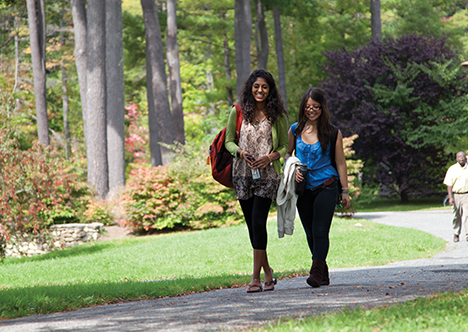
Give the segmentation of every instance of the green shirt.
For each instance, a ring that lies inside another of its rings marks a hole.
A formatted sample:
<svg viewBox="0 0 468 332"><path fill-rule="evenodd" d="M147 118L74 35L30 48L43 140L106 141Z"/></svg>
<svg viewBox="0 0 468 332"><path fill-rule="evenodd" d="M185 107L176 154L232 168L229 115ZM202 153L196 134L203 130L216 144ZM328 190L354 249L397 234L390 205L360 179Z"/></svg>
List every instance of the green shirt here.
<svg viewBox="0 0 468 332"><path fill-rule="evenodd" d="M287 120L285 115L282 115L277 118L276 122L272 126L273 150L269 153L275 152L279 152L281 158L287 153L288 149L288 127ZM237 156L237 151L240 147L234 142L236 135L236 119L237 121L236 109L234 106L231 110L228 122L226 131L225 146L228 151L235 157ZM273 166L277 174L282 174L282 166L280 160L272 160Z"/></svg>

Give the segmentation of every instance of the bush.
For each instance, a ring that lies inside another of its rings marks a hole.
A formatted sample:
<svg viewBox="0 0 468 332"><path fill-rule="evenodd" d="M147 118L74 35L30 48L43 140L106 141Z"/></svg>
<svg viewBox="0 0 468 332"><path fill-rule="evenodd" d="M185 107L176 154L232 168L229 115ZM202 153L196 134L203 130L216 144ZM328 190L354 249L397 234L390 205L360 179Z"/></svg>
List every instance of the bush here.
<svg viewBox="0 0 468 332"><path fill-rule="evenodd" d="M90 194L89 188L83 183L76 181L74 176L67 173L62 162L58 159L49 158L47 149L35 142L29 150L20 150L18 142L15 138L11 138L11 131L0 127L0 185L1 237L0 241L8 242L14 233L40 233L50 225L55 223L72 222L78 221L80 205L84 212L85 205L83 197Z"/></svg>
<svg viewBox="0 0 468 332"><path fill-rule="evenodd" d="M344 154L346 159L348 176L349 189L351 201L351 205L348 209L340 208L336 208L335 212L339 214L344 217L348 217L353 215L356 211L356 204L355 200L361 193L360 182L359 177L363 164L361 160L352 159L355 153L352 147L354 141L358 138L357 134L352 136L343 138L343 142Z"/></svg>
<svg viewBox="0 0 468 332"><path fill-rule="evenodd" d="M161 166L153 168L147 165L134 166L130 173L122 200L126 216L123 224L132 227L137 231L155 229L171 229L179 226L200 229L235 224L240 221L241 216L238 212L238 206L234 190L225 187L213 180L210 168L206 162L207 153L201 149L188 144L184 146L178 144L171 147L175 154L174 161L167 167Z"/></svg>
<svg viewBox="0 0 468 332"><path fill-rule="evenodd" d="M125 218L124 225L132 227L137 231L155 229L159 230L167 228L173 228L177 225L186 226L188 217L184 215L188 207L185 203L186 194L181 190L178 181L168 175L167 168L163 166L153 167L146 165L135 165L131 171L127 182L125 191L122 197L122 203L125 210L126 220Z"/></svg>

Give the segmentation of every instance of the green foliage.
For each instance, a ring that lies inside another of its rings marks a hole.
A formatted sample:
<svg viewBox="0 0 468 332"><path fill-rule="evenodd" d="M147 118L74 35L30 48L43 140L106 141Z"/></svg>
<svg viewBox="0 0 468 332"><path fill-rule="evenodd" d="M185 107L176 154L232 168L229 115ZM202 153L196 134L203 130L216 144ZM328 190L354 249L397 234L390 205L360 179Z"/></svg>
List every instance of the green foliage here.
<svg viewBox="0 0 468 332"><path fill-rule="evenodd" d="M185 212L188 207L185 203L186 195L180 188L178 181L169 176L166 166L153 167L144 165L134 166L131 171L126 186L126 190L122 197L122 202L126 215L125 225L131 227L137 231L155 229L159 230L187 224L187 217Z"/></svg>
<svg viewBox="0 0 468 332"><path fill-rule="evenodd" d="M36 143L29 150L19 150L16 140L9 138L6 130L0 129L0 180L1 189L0 194L0 208L3 212L2 223L7 226L9 232L22 231L30 231L39 232L47 226L54 223L75 222L79 213L77 209L81 200L85 195L89 195L89 187L79 182L76 176L67 173L63 164L58 159L50 158L48 151Z"/></svg>
<svg viewBox="0 0 468 332"><path fill-rule="evenodd" d="M186 146L176 145L176 150L177 154L174 160L169 167L169 172L180 181L183 191L187 193L187 202L194 211L190 226L196 228L203 228L214 227L238 223L242 217L234 190L223 186L213 179L211 173L211 169L207 162L208 153L205 149L189 144L184 145Z"/></svg>
<svg viewBox="0 0 468 332"><path fill-rule="evenodd" d="M87 222L96 222L101 223L104 225L112 225L114 220L113 216L111 211L109 202L103 200L97 199L90 200L87 206L87 210L83 213L87 218Z"/></svg>
<svg viewBox="0 0 468 332"><path fill-rule="evenodd" d="M361 186L359 179L359 175L363 166L362 160L356 159L352 159L355 153L352 147L354 140L358 138L357 134L352 136L343 138L343 146L347 167L348 179L349 193L351 200L351 206L347 209L337 207L334 213L338 213L342 216L352 216L356 211L356 206L355 199L361 195L362 193L360 188Z"/></svg>
<svg viewBox="0 0 468 332"><path fill-rule="evenodd" d="M133 228L137 231L143 231L169 229L180 227L187 227L199 229L221 226L239 222L240 217L234 191L219 184L212 179L210 167L206 163L204 151L191 145L175 145L173 148L176 153L174 160L168 167L161 166L154 168L146 165L134 166L130 172L125 191L122 197L122 203L125 210L126 218L124 224Z"/></svg>

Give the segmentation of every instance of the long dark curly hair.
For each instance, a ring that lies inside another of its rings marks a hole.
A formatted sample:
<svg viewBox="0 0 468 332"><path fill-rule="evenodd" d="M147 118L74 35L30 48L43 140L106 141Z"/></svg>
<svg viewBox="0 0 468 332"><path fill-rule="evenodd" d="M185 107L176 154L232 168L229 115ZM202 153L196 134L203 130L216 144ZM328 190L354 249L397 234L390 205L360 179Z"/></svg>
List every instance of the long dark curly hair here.
<svg viewBox="0 0 468 332"><path fill-rule="evenodd" d="M252 93L252 86L258 78L264 78L269 86L269 92L266 101L267 118L272 124L276 122L277 117L283 114L288 117L287 109L286 111L283 101L279 93L273 76L267 71L263 69L255 69L246 80L239 96L240 104L243 110L243 118L246 122L251 123L253 119L255 108L255 104L256 102Z"/></svg>
<svg viewBox="0 0 468 332"><path fill-rule="evenodd" d="M333 129L331 122L331 118L326 97L324 91L318 88L309 88L304 94L301 100L298 117L298 123L296 129L296 137L301 134L308 120L305 109L307 102L309 98L319 103L322 108L322 112L320 117L319 117L317 126L318 136L321 146L323 154L325 154L327 150L329 142L330 142Z"/></svg>

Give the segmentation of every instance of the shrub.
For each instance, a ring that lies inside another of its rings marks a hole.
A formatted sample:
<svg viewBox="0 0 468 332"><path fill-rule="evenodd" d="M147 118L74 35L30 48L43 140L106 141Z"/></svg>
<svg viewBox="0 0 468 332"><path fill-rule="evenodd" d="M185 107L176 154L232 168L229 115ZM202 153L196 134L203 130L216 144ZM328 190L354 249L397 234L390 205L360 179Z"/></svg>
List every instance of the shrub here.
<svg viewBox="0 0 468 332"><path fill-rule="evenodd" d="M123 225L129 226L138 231L154 229L160 230L174 228L180 226L201 229L239 223L240 216L234 191L221 185L212 179L210 168L206 163L205 154L201 149L188 144L184 146L177 144L171 147L176 153L173 162L167 167L161 166L153 168L148 165L134 165L130 172L125 191L122 197L122 204L126 215Z"/></svg>
<svg viewBox="0 0 468 332"><path fill-rule="evenodd" d="M110 210L110 205L107 201L99 199L90 199L87 205L87 210L83 213L86 217L88 222L97 222L101 223L105 225L109 225L113 224L114 219Z"/></svg>
<svg viewBox="0 0 468 332"><path fill-rule="evenodd" d="M191 211L190 226L194 228L206 228L239 223L242 217L234 190L223 186L213 179L211 173L211 168L207 162L208 152L202 147L189 144L183 145L177 144L172 147L176 154L174 160L169 167L169 173L180 181L184 191L188 193L187 201L192 209Z"/></svg>
<svg viewBox="0 0 468 332"><path fill-rule="evenodd" d="M352 148L353 142L358 138L357 134L352 136L343 138L343 145L347 166L349 188L351 201L351 205L348 209L340 208L336 208L335 212L340 214L342 216L347 217L352 216L356 212L355 205L356 205L355 200L361 193L359 177L363 164L361 160L352 159L355 153Z"/></svg>
<svg viewBox="0 0 468 332"><path fill-rule="evenodd" d="M125 191L122 197L122 203L125 210L126 220L125 218L124 225L132 227L137 231L155 229L160 230L166 228L172 228L178 225L187 226L187 219L184 214L188 207L185 203L185 193L181 190L178 181L168 175L167 168L163 166L153 167L146 165L134 165L134 167L130 172Z"/></svg>
<svg viewBox="0 0 468 332"><path fill-rule="evenodd" d="M1 237L0 241L10 241L11 236L17 233L40 233L50 225L57 222L78 221L77 209L80 205L84 205L82 199L84 195L89 195L90 191L86 185L75 180L74 176L68 174L59 159L49 158L47 149L35 142L29 150L20 150L18 142L15 138L11 138L11 131L0 127L0 185Z"/></svg>

